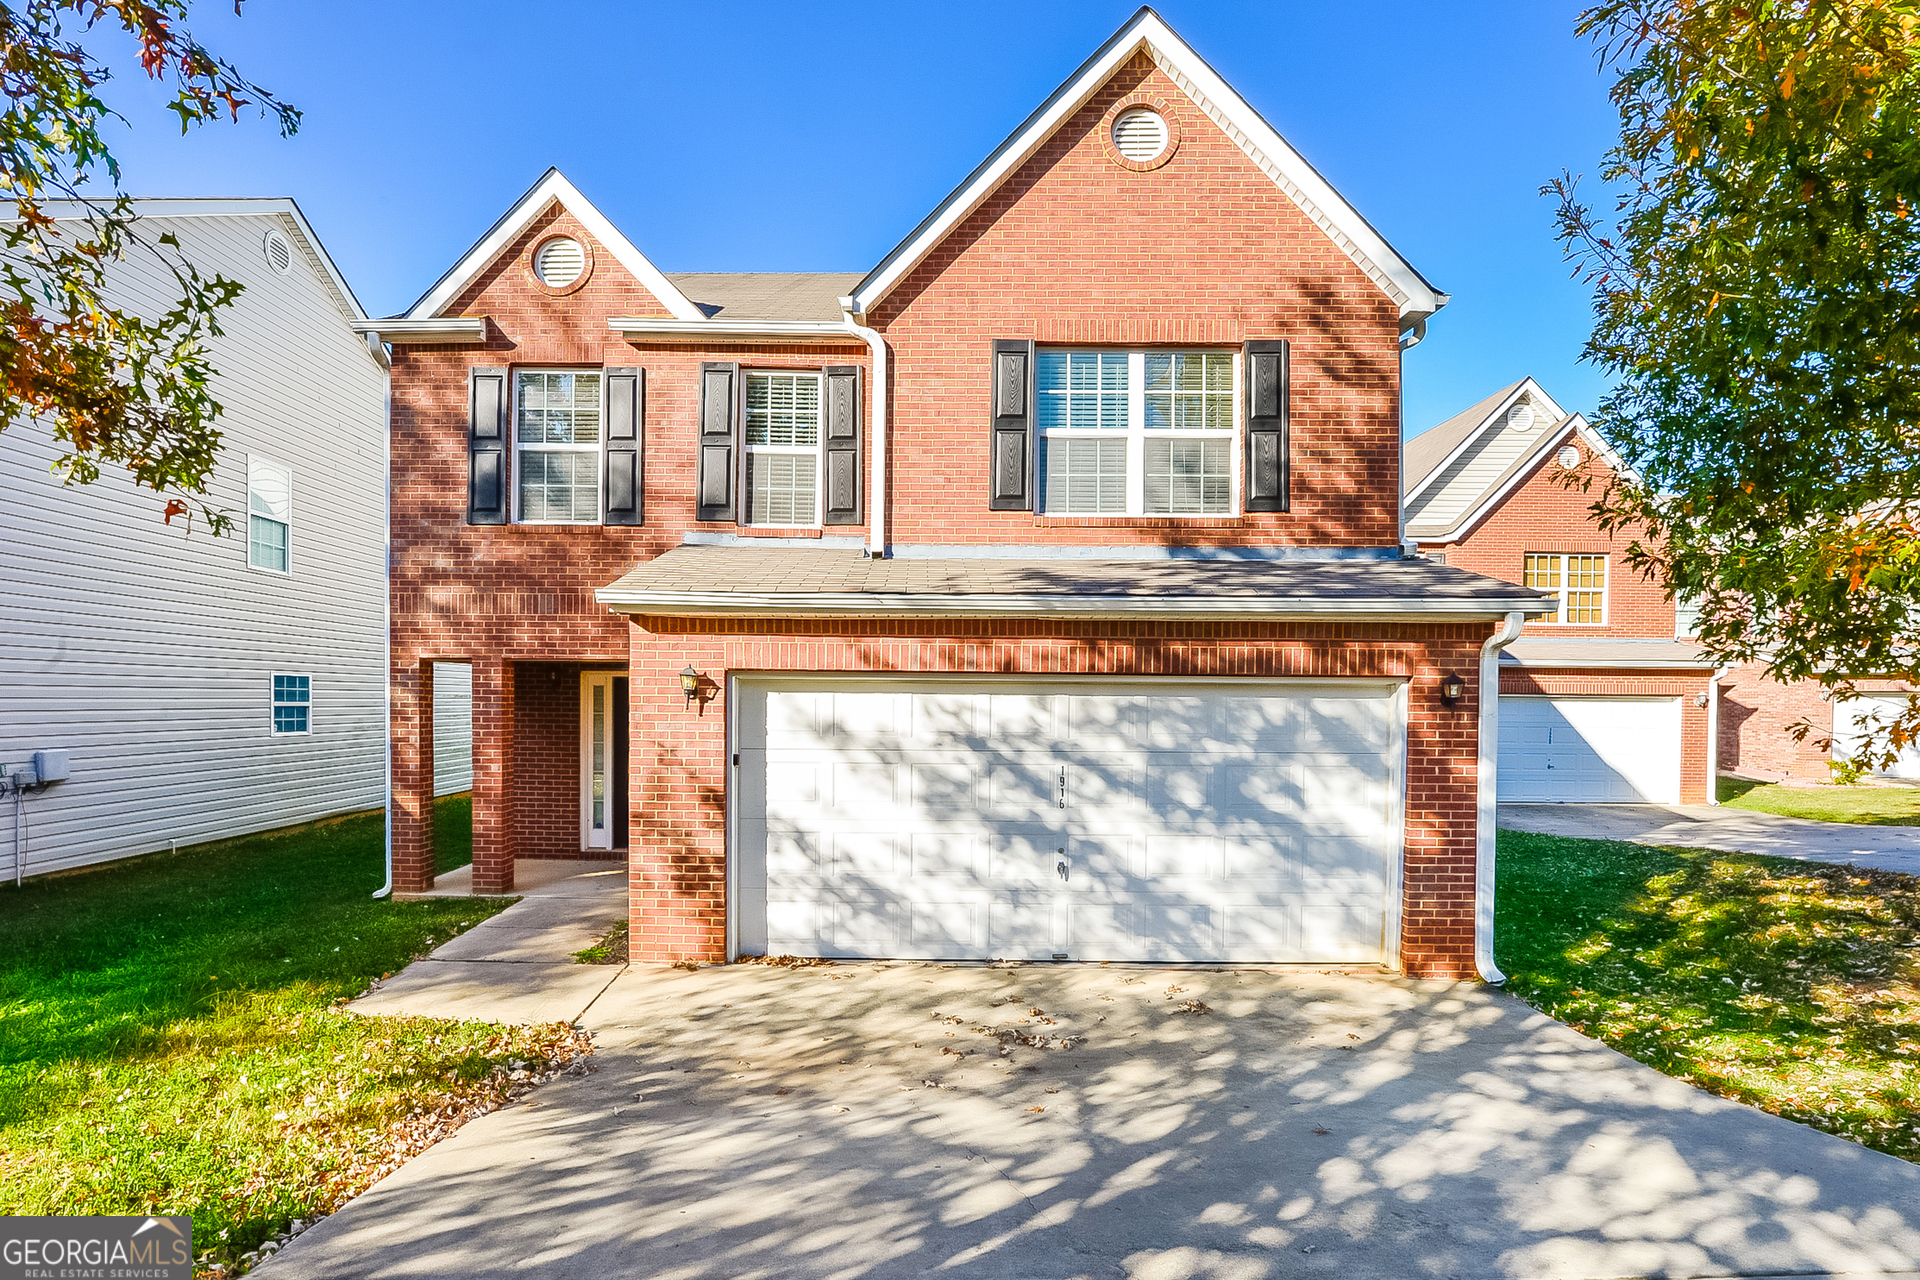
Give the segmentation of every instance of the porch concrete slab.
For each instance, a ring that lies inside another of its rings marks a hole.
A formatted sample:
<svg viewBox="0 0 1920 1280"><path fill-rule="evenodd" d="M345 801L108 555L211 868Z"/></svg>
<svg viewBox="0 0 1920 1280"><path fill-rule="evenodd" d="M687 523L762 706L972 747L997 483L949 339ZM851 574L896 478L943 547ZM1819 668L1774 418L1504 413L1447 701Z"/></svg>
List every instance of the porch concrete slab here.
<svg viewBox="0 0 1920 1280"><path fill-rule="evenodd" d="M1898 1276L1920 1272L1920 1168L1706 1094L1635 1063L1494 990L1337 973L900 964L627 969L584 1014L598 1044L595 1075L548 1084L521 1104L474 1121L305 1233L259 1270L271 1280L365 1277L836 1277L869 1280L914 1276L1255 1280L1294 1276L1578 1280L1633 1276Z"/></svg>
<svg viewBox="0 0 1920 1280"><path fill-rule="evenodd" d="M514 887L505 896L532 896L589 897L611 894L625 895L626 865L624 861L539 859L516 859ZM403 895L408 898L475 896L472 887L472 866L469 864L437 875L432 889L420 893Z"/></svg>
<svg viewBox="0 0 1920 1280"><path fill-rule="evenodd" d="M575 1022L621 971L621 965L580 965L569 960L542 963L428 959L416 962L347 1005L351 1012L370 1015L403 1015L513 1023Z"/></svg>
<svg viewBox="0 0 1920 1280"><path fill-rule="evenodd" d="M1554 835L1765 854L1807 861L1831 862L1920 875L1920 828L1832 823L1715 806L1684 805L1504 804L1497 809L1497 824L1503 828Z"/></svg>

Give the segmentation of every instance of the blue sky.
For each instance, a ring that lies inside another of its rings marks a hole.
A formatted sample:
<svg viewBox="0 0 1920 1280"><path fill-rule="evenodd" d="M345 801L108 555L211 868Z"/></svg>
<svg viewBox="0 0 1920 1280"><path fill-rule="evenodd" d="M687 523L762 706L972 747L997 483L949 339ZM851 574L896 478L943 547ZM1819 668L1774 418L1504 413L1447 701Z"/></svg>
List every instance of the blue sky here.
<svg viewBox="0 0 1920 1280"><path fill-rule="evenodd" d="M1133 12L1132 3L800 4L494 3L489 0L251 0L238 20L222 4L200 4L193 29L203 42L306 113L302 130L286 141L258 118L181 136L129 71L109 96L133 124L111 138L136 195L284 195L296 198L372 315L406 308L550 165L557 165L661 268L672 270L863 270L869 268ZM1165 0L1159 12L1436 285L1455 297L1406 364L1406 423L1416 433L1519 376L1533 374L1566 407L1590 412L1607 383L1577 357L1589 323L1587 296L1562 261L1540 185L1563 169L1594 173L1614 122L1591 46L1571 33L1579 5L1565 0L1362 0L1236 4Z"/></svg>

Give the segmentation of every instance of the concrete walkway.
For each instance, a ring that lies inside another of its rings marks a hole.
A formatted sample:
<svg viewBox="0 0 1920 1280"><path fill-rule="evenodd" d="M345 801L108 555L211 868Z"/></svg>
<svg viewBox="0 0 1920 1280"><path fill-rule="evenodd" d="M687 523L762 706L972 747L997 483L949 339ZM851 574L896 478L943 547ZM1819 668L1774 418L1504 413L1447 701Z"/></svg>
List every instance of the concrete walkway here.
<svg viewBox="0 0 1920 1280"><path fill-rule="evenodd" d="M352 1011L371 1014L400 1014L522 1023L575 1021L622 970L619 965L582 965L572 955L594 943L627 913L627 872L624 862L522 859L516 863L515 876L519 902L446 943L347 1006ZM470 897L470 867L438 876L431 897Z"/></svg>
<svg viewBox="0 0 1920 1280"><path fill-rule="evenodd" d="M1920 875L1920 828L1832 823L1716 806L1686 805L1504 804L1497 809L1497 823L1502 828L1555 835L1766 854L1802 860L1841 863Z"/></svg>
<svg viewBox="0 0 1920 1280"><path fill-rule="evenodd" d="M259 1271L268 1280L427 1277L830 1277L881 1280L918 1276L1250 1280L1290 1277L1590 1280L1632 1276L1902 1276L1920 1272L1920 1168L1706 1094L1630 1061L1493 990L1329 973L890 963L815 967L628 968L587 1011L599 1070L471 1123L293 1241Z"/></svg>

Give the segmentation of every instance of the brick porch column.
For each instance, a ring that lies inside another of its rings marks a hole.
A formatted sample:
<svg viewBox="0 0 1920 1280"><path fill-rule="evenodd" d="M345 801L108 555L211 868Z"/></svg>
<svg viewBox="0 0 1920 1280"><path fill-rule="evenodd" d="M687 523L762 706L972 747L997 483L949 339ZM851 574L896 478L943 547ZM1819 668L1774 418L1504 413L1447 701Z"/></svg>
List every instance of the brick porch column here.
<svg viewBox="0 0 1920 1280"><path fill-rule="evenodd" d="M510 772L514 748L515 664L495 658L474 658L472 665L472 850L472 888L477 895L509 894L515 886L514 858L518 847L515 835Z"/></svg>
<svg viewBox="0 0 1920 1280"><path fill-rule="evenodd" d="M393 888L395 893L419 893L433 888L435 860L433 813L434 785L433 730L433 670L431 662L397 658L390 674L390 737L392 756L392 806L388 816L392 838Z"/></svg>

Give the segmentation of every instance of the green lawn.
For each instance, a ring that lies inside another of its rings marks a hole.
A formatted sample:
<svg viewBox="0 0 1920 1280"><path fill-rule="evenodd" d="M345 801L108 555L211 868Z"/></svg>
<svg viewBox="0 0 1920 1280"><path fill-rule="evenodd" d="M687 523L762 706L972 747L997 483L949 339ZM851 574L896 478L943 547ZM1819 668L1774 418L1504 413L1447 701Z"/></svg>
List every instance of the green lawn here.
<svg viewBox="0 0 1920 1280"><path fill-rule="evenodd" d="M509 899L378 902L369 896L382 880L382 820L375 814L124 862L1 888L0 892L0 1214L188 1213L195 1222L196 1247L234 1258L295 1218L323 1212L368 1183L429 1117L500 1092L503 1064L557 1053L566 1031L348 1015L336 1006L377 978L508 905ZM437 817L442 870L466 861L471 827L466 798L442 800Z"/></svg>
<svg viewBox="0 0 1920 1280"><path fill-rule="evenodd" d="M1794 817L1855 824L1920 826L1920 786L1877 785L1793 787L1734 778L1721 778L1718 797L1724 806Z"/></svg>
<svg viewBox="0 0 1920 1280"><path fill-rule="evenodd" d="M1912 949L1920 932L1920 878L1827 864L1501 831L1499 837L1497 953L1513 994L1647 1064L1718 1093L1907 1159L1920 1160L1920 1001Z"/></svg>

